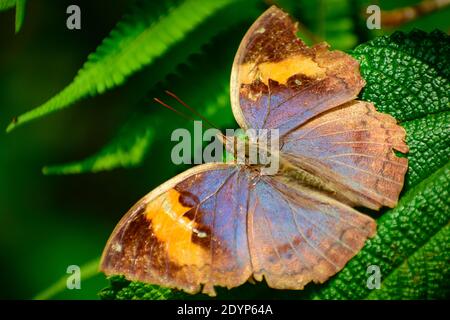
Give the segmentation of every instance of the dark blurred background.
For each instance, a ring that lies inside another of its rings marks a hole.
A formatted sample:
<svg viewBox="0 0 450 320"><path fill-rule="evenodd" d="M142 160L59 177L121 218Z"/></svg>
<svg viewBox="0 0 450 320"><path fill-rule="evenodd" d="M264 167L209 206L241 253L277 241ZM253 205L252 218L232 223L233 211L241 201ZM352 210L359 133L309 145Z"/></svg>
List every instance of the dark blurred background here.
<svg viewBox="0 0 450 320"><path fill-rule="evenodd" d="M105 173L63 176L44 176L41 171L44 165L80 159L95 152L109 140L120 125L125 114L127 98L112 91L93 100L89 99L80 103L79 107L54 114L10 134L3 132L12 117L31 109L55 94L70 82L87 57L108 34L129 6L130 1L87 1L79 2L82 9L82 30L73 31L66 29L66 8L75 1L37 1L28 1L25 22L22 31L14 35L14 9L0 13L0 129L0 181L0 298L31 298L65 274L68 265L82 265L99 256L107 238L120 216L140 197L148 191L145 181L145 168L133 170L117 170ZM68 290L59 298L96 298L96 292L107 284L102 275L91 280L82 282L82 290Z"/></svg>
<svg viewBox="0 0 450 320"><path fill-rule="evenodd" d="M132 1L100 1L30 0L27 4L25 21L21 31L14 35L14 9L0 13L0 286L0 298L30 299L66 274L66 267L73 264L81 266L99 256L110 233L124 212L153 187L170 177L172 173L165 173L164 166L167 157L151 157L139 168L126 170L122 169L102 173L61 176L44 176L41 169L44 165L81 159L95 152L108 142L121 125L129 113L127 100L131 99L125 91L113 90L95 98L82 101L75 107L51 115L6 134L4 130L13 117L35 107L55 94L71 81L88 56L109 33L126 11ZM450 26L450 15L448 8L398 28L405 30L417 27L427 30L439 28L448 33ZM82 283L82 290L66 290L55 297L59 298L96 298L96 292L108 284L103 275L98 275ZM72 4L79 4L82 9L82 29L74 31L66 29L66 7ZM299 12L297 17L309 25L319 23L323 17L324 7L328 1L322 1L322 7L313 7L307 12ZM373 1L390 9L420 2L420 1ZM352 38L343 40L342 47L356 45L365 31L362 26ZM318 35L327 39L327 34ZM363 35L368 38L374 35Z"/></svg>

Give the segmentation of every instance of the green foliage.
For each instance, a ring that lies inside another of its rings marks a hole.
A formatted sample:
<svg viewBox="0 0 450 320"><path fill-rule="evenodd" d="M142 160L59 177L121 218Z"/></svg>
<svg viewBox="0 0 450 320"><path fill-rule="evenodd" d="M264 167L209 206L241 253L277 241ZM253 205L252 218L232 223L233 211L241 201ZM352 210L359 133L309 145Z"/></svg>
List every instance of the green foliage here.
<svg viewBox="0 0 450 320"><path fill-rule="evenodd" d="M11 8L15 6L16 4L16 0L0 0L0 11L6 10Z"/></svg>
<svg viewBox="0 0 450 320"><path fill-rule="evenodd" d="M450 225L447 225L434 236L422 247L407 259L385 279L382 289L371 292L368 297L370 299L447 299L450 293L450 285L448 281L450 274L450 269L447 262L450 261ZM414 283L413 286L405 287L398 284Z"/></svg>
<svg viewBox="0 0 450 320"><path fill-rule="evenodd" d="M450 185L449 138L449 114L448 91L442 91L449 86L448 55L442 54L448 51L450 46L449 37L441 32L426 33L415 31L409 34L396 33L390 37L383 37L358 46L352 53L361 63L361 73L368 82L360 98L373 101L379 110L397 116L407 131L407 142L411 149L408 155L410 169L407 175L404 194L396 208L384 211L378 221L378 231L376 236L369 240L361 252L347 264L343 270L323 285L310 285L305 292L288 293L289 298L337 299L392 298L405 298L448 297L448 268L440 275L436 270L448 262L448 244L438 243L448 235L448 222L450 218L449 189ZM124 281L122 277L111 277L112 287L100 293L102 298L152 298L141 292L134 292L135 287L142 291L146 285ZM381 291L372 291L366 287L368 265L380 265L383 279ZM277 298L286 297L286 293L270 289L259 283L252 291L260 292L259 298ZM167 289L163 289L165 298L179 298L180 293L173 290L173 296L168 295ZM248 297L245 293L239 296L239 287L233 298ZM228 298L229 292L219 294L219 298ZM412 70L423 73L430 76L417 76ZM392 92L399 93L395 97Z"/></svg>
<svg viewBox="0 0 450 320"><path fill-rule="evenodd" d="M33 298L36 300L43 300L48 299L67 288L67 275L64 275L56 282L49 287L38 294ZM79 267L81 271L81 277L80 281L83 281L97 274L99 266L100 259L97 258Z"/></svg>
<svg viewBox="0 0 450 320"><path fill-rule="evenodd" d="M72 162L67 164L44 167L43 174L75 174L85 172L95 172L107 170L119 167L128 168L141 164L150 149L151 144L155 138L156 132L155 128L157 123L162 120L156 116L152 117L145 115L135 115L122 129L116 137L105 147L99 152L81 161Z"/></svg>
<svg viewBox="0 0 450 320"><path fill-rule="evenodd" d="M410 188L427 177L447 163L450 152L449 136L450 128L450 111L435 114L431 114L425 117L405 122L401 125L407 130L407 141L410 149L408 154L409 162L408 172L405 183L405 190Z"/></svg>
<svg viewBox="0 0 450 320"><path fill-rule="evenodd" d="M22 27L25 16L26 4L26 0L0 0L0 11L6 10L11 8L16 7L15 28L15 32L18 33Z"/></svg>
<svg viewBox="0 0 450 320"><path fill-rule="evenodd" d="M99 294L100 297L105 300L156 300L179 299L184 298L186 295L180 292L175 292L169 289L147 284L136 282L131 283L122 276L116 276L112 278L111 287L103 289Z"/></svg>
<svg viewBox="0 0 450 320"><path fill-rule="evenodd" d="M217 126L222 127L233 124L231 108L229 102L229 84L230 64L242 35L238 30L242 29L241 24L217 35L208 46L203 47L203 53L194 55L164 81L148 94L142 103L115 138L97 153L83 160L67 164L51 166L44 168L44 174L62 174L92 172L103 170L109 170L119 167L131 167L141 164L151 152L154 145L164 141L165 148L164 152L169 153L172 145L167 143L173 130L181 126L190 129L191 125L154 102L149 103L151 97L161 97L165 96L164 100L169 101L163 90L169 88ZM164 120L168 115L175 118L169 122ZM221 53L213 59L209 58L216 55L219 51ZM128 152L131 148L135 152ZM208 73L208 77L203 76Z"/></svg>
<svg viewBox="0 0 450 320"><path fill-rule="evenodd" d="M17 117L8 127L6 131L10 131L19 125L64 108L89 95L93 96L115 87L123 84L128 77L145 66L154 62L159 57L166 53L172 47L187 37L209 17L215 13L236 1L237 0L222 0L201 2L196 0L171 0L169 1L147 1L143 2L121 21L111 33L88 59L73 81L59 93L42 105ZM203 29L201 33L197 33L191 39L195 41L188 48L192 51L184 52L185 56L198 50L196 37L204 35L211 36L211 29ZM171 61L173 66L183 61ZM234 18L223 20L234 22ZM224 25L216 23L217 28Z"/></svg>
<svg viewBox="0 0 450 320"><path fill-rule="evenodd" d="M17 0L16 5L16 15L15 28L15 32L18 33L22 27L25 16L26 10L26 0Z"/></svg>
<svg viewBox="0 0 450 320"><path fill-rule="evenodd" d="M374 39L367 44L358 46L351 54L360 61L362 75L367 83L361 98L365 100L377 102L376 106L380 111L389 113L401 122L418 118L434 113L449 110L450 70L450 48L448 36L442 32L436 31L427 35L423 32L417 30L407 34L398 32L389 37L385 36Z"/></svg>

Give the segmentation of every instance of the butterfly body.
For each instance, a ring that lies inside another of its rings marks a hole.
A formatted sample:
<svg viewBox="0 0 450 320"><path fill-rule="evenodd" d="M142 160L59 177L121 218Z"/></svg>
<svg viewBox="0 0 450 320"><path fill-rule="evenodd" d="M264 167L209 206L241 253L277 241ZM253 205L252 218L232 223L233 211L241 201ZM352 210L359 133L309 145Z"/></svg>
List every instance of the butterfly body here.
<svg viewBox="0 0 450 320"><path fill-rule="evenodd" d="M341 51L329 51L327 45L319 44L309 49L296 35L296 26L287 15L274 6L265 12L248 31L237 52L231 76L231 99L234 116L242 129L276 129L279 133L279 150L273 154L279 161L279 170L273 174L264 174L265 163L249 164L249 154L245 152L244 161L239 162L203 164L188 170L163 184L141 199L121 220L111 235L103 254L100 268L107 274L123 274L129 279L180 289L190 293L202 292L215 296L215 285L230 288L241 285L250 279L265 280L270 287L280 289L302 289L310 282L323 282L340 270L362 247L366 239L376 234L376 224L373 219L356 211L353 207L362 206L377 210L383 206L396 206L407 167L407 159L395 156L394 151L408 152L404 131L391 116L379 113L371 103L355 100L364 83L360 75L358 62Z"/></svg>

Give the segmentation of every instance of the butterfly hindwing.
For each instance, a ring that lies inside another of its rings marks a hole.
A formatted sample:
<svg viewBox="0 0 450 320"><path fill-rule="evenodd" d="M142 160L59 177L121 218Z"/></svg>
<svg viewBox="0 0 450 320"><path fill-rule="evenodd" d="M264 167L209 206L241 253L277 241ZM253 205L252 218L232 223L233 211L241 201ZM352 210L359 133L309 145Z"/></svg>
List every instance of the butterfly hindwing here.
<svg viewBox="0 0 450 320"><path fill-rule="evenodd" d="M306 45L296 36L297 26L286 13L274 6L264 13L251 27L242 41L235 58L231 78L231 99L233 112L238 123L243 129L278 128L282 135L322 112L330 109L355 98L365 83L359 73L359 65L357 61L345 53L338 51L330 51L325 43L318 44L311 48Z"/></svg>
<svg viewBox="0 0 450 320"><path fill-rule="evenodd" d="M248 233L254 277L259 281L264 277L270 287L280 289L302 289L308 283L312 281L322 283L341 269L362 247L366 239L375 235L376 225L374 220L360 213L348 206L318 192L292 182L288 178L280 176L263 176L250 191L248 214Z"/></svg>
<svg viewBox="0 0 450 320"><path fill-rule="evenodd" d="M362 101L353 101L329 111L315 118L283 137L281 151L282 157L299 168L305 169L319 177L325 178L332 187L337 196L341 196L354 206L364 206L374 209L378 209L382 206L394 207L402 189L408 161L395 155L394 149L404 153L408 152L408 147L405 142L406 131L389 115L377 112L373 104Z"/></svg>

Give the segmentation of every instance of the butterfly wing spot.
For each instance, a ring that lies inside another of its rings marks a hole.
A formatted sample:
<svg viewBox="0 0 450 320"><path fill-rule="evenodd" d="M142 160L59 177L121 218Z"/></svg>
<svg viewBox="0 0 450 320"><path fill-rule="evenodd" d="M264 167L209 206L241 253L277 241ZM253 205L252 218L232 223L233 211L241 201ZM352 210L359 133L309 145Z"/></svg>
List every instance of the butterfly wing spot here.
<svg viewBox="0 0 450 320"><path fill-rule="evenodd" d="M194 228L193 231L196 233L197 237L201 238L205 238L209 235L205 232L203 232L198 230Z"/></svg>
<svg viewBox="0 0 450 320"><path fill-rule="evenodd" d="M179 200L180 204L186 207L193 208L199 205L200 202L197 196L187 191L179 190L180 191L176 190L179 192L178 202ZM191 220L193 220L192 217Z"/></svg>
<svg viewBox="0 0 450 320"><path fill-rule="evenodd" d="M112 250L119 253L122 251L122 245L119 243L115 242L112 246Z"/></svg>
<svg viewBox="0 0 450 320"><path fill-rule="evenodd" d="M267 30L263 27L262 27L260 28L256 31L255 32L255 33L262 34Z"/></svg>

